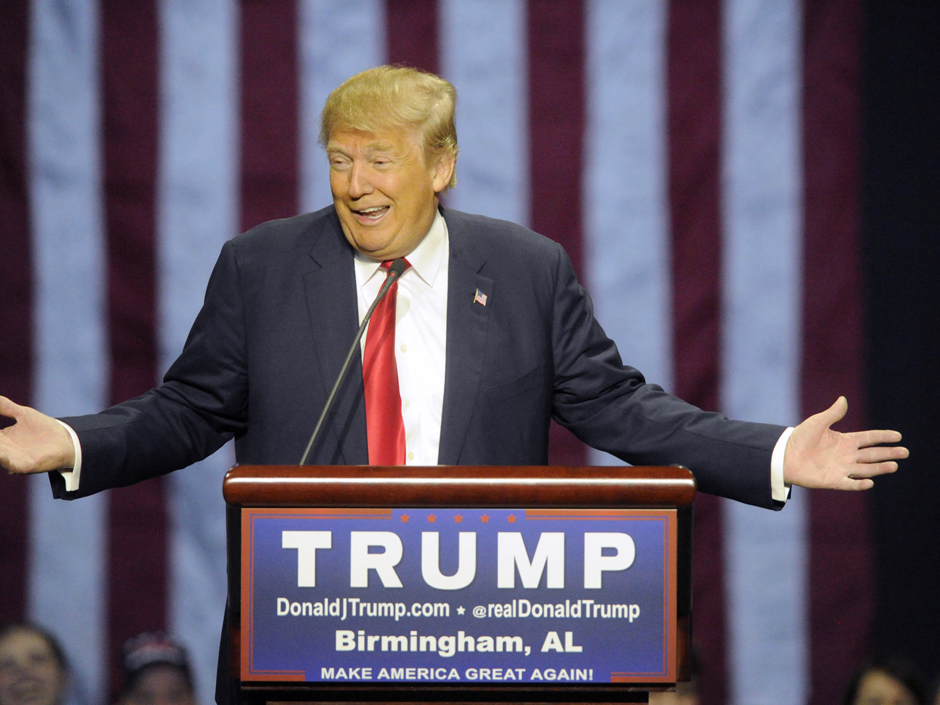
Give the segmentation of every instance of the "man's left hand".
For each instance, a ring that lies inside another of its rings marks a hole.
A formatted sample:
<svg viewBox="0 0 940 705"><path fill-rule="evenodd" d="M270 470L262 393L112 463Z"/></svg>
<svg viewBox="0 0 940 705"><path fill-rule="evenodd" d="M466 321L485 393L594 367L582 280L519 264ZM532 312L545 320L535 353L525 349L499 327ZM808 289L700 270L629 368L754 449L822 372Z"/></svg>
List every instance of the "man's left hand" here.
<svg viewBox="0 0 940 705"><path fill-rule="evenodd" d="M845 416L849 405L844 397L840 397L830 408L808 418L795 428L786 446L784 461L784 483L803 487L848 490L865 490L874 486L873 477L897 471L897 460L908 457L909 451L905 447L889 445L901 441L901 433L890 430L874 430L845 433L836 432L830 427Z"/></svg>

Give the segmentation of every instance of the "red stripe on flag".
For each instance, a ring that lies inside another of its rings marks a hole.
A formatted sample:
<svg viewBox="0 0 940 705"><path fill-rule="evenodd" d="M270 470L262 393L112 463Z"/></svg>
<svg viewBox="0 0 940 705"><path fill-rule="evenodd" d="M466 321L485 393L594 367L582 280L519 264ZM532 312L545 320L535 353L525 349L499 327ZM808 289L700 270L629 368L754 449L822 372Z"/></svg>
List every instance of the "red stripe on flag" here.
<svg viewBox="0 0 940 705"><path fill-rule="evenodd" d="M860 213L859 190L861 8L858 0L833 0L825 3L804 3L804 83L803 106L805 216L802 377L801 402L804 416L827 408L841 393L851 402L843 430L863 429L865 416L862 306L860 272ZM844 684L868 653L873 602L872 567L866 497L860 494L815 492L810 495L810 554L811 704L838 702Z"/></svg>
<svg viewBox="0 0 940 705"><path fill-rule="evenodd" d="M386 0L387 60L392 64L403 64L434 73L438 73L439 54L438 45L438 0Z"/></svg>
<svg viewBox="0 0 940 705"><path fill-rule="evenodd" d="M705 409L715 410L719 407L721 252L720 221L721 73L721 19L719 3L702 3L695 0L671 0L669 11L667 72L668 78L668 112L669 194L672 246L674 371L676 394ZM721 503L714 497L699 494L696 500L694 561L694 639L701 663L701 695L704 705L724 703L727 695Z"/></svg>
<svg viewBox="0 0 940 705"><path fill-rule="evenodd" d="M534 230L561 243L571 258L577 272L582 275L581 191L584 120L584 8L580 0L531 0L528 6L530 159L531 163L531 189L530 222Z"/></svg>
<svg viewBox="0 0 940 705"><path fill-rule="evenodd" d="M0 249L0 393L22 404L30 404L32 392L32 277L29 202L26 172L26 72L29 7L27 3L2 3L0 7L0 222L4 225ZM23 620L26 608L25 580L28 536L27 483L25 478L10 476L0 469L0 623ZM7 424L0 419L0 427Z"/></svg>
<svg viewBox="0 0 940 705"><path fill-rule="evenodd" d="M107 0L102 3L102 39L105 207L107 232L109 325L111 362L110 397L113 404L137 395L153 386L157 378L155 316L155 194L158 122L158 28L154 2L128 3L123 0ZM113 657L122 641L146 629L165 628L167 592L166 517L161 479L110 492L109 643ZM117 667L111 669L112 685L120 683Z"/></svg>
<svg viewBox="0 0 940 705"><path fill-rule="evenodd" d="M294 0L275 3L264 0L245 0L241 6L241 229L246 230L264 221L292 216L298 212L299 164L297 6Z"/></svg>
<svg viewBox="0 0 940 705"><path fill-rule="evenodd" d="M582 233L581 212L585 89L584 84L584 8L581 0L531 0L528 4L528 63L531 190L530 221L532 229L561 243L569 255L579 276L582 271ZM553 423L550 442L550 463L565 465L584 465L587 458L587 448L570 433Z"/></svg>

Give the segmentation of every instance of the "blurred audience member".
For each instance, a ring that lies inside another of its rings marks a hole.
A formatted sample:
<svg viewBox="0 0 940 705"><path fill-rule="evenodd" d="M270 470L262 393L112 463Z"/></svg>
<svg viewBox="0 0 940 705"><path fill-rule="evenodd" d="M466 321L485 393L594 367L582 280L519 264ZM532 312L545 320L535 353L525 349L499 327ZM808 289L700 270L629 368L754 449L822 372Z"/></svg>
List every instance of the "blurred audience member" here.
<svg viewBox="0 0 940 705"><path fill-rule="evenodd" d="M184 648L161 633L144 633L129 640L122 646L121 663L124 679L118 705L196 705L194 682L188 656Z"/></svg>
<svg viewBox="0 0 940 705"><path fill-rule="evenodd" d="M54 637L44 630L34 625L20 623L0 627L0 705L61 705L65 698L69 679L69 667L64 652Z"/></svg>
<svg viewBox="0 0 940 705"><path fill-rule="evenodd" d="M847 687L843 700L843 705L927 705L926 688L912 665L901 659L892 658L874 661L858 671Z"/></svg>

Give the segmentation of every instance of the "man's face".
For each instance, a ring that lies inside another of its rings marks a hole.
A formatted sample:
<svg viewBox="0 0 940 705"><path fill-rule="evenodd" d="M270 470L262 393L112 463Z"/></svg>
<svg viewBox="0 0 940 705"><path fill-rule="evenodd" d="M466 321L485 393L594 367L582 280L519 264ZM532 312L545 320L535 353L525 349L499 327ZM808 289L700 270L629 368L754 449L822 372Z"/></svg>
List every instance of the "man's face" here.
<svg viewBox="0 0 940 705"><path fill-rule="evenodd" d="M438 204L438 195L449 182L454 166L453 159L441 158L430 164L426 163L418 132L406 130L375 133L349 129L333 131L327 145L332 195L345 237L356 250L377 261L385 261L408 255L426 235L433 221Z"/></svg>

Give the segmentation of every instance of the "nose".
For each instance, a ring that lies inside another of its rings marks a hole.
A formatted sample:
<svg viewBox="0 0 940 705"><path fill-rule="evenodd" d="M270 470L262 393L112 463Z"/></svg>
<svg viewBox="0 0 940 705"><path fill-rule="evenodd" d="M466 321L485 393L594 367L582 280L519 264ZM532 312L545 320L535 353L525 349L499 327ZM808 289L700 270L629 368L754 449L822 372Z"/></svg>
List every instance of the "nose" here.
<svg viewBox="0 0 940 705"><path fill-rule="evenodd" d="M350 170L349 177L349 196L354 199L357 199L372 192L373 188L369 176L367 167L360 162L354 162Z"/></svg>

